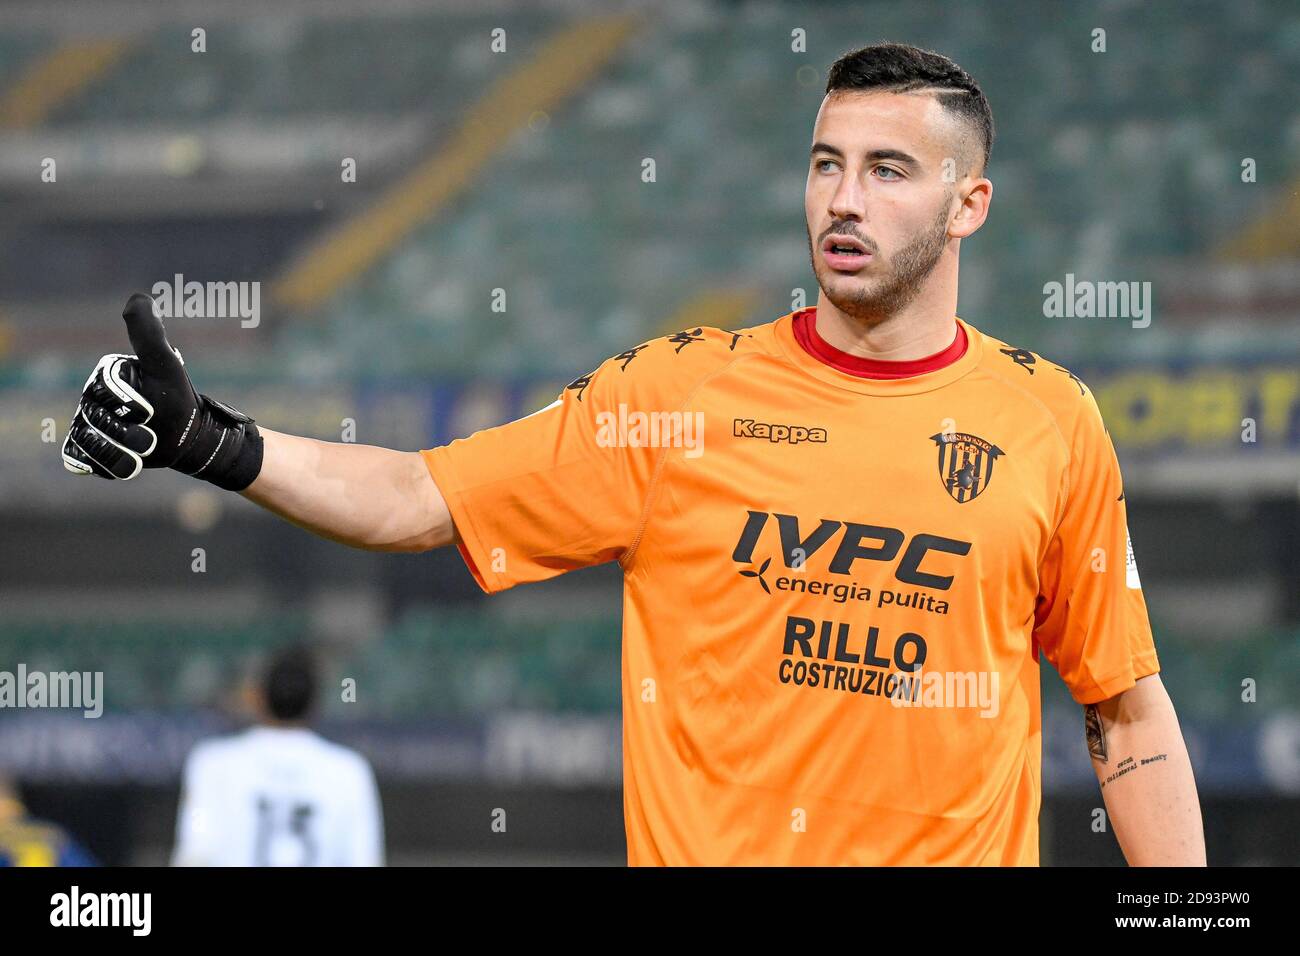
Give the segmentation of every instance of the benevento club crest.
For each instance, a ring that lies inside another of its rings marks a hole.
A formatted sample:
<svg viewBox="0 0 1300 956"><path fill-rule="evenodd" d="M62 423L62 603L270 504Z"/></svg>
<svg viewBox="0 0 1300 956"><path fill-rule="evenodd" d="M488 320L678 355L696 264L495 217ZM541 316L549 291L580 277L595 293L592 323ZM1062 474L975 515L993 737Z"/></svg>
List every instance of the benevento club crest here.
<svg viewBox="0 0 1300 956"><path fill-rule="evenodd" d="M1004 453L1000 448L977 436L967 433L937 433L931 437L938 447L938 471L940 478L951 497L960 504L976 498L988 485L992 477L995 460Z"/></svg>

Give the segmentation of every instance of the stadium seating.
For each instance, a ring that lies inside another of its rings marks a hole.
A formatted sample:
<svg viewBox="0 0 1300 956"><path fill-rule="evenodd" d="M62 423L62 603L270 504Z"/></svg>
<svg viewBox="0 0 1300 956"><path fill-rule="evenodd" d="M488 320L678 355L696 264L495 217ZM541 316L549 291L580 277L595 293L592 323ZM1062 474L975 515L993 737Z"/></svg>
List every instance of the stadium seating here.
<svg viewBox="0 0 1300 956"><path fill-rule="evenodd" d="M1069 273L1139 279L1168 257L1208 254L1243 227L1242 202L1264 216L1293 164L1280 118L1293 113L1283 67L1296 65L1296 37L1277 2L1248 3L1216 27L1213 47L1196 16L1170 18L1135 4L1110 11L1107 53L1089 52L1090 14L1015 0L961 22L881 3L737 10L724 30L708 17L666 16L644 23L600 77L549 116L504 142L464 193L339 290L316 315L287 315L269 348L265 336L243 344L270 368L285 367L279 356L321 355L319 375L574 376L614 352L664 331L663 322L702 293L721 287L753 289L752 322L789 311L792 289L814 297L801 216L806 149L826 61L850 42L895 33L956 52L989 92L1000 132L993 159L994 213L981 236L967 244L961 313L994 334L1069 362L1140 351L1177 353L1192 343L1175 314L1139 334L1116 335L1100 321L1045 321L1041 284ZM93 137L116 124L202 130L209 124L239 121L268 132L279 122L414 119L429 130L422 151L435 154L484 87L525 60L566 22L556 14L510 15L508 56L486 52L493 15L392 14L379 18L279 17L273 25L213 25L205 54L190 52L188 32L169 27L142 36L123 63L51 114L50 127ZM13 70L35 44L32 38L0 37L0 69ZM1009 63L1002 44L1018 30L1040 36L1026 63ZM1245 155L1259 164L1260 184L1241 184L1238 165ZM792 24L807 32L810 54L788 54ZM1128 38L1158 30L1166 42L1133 50ZM656 160L656 182L641 182L642 159ZM507 293L507 312L492 311L492 291ZM15 363L23 359L21 328L11 342Z"/></svg>

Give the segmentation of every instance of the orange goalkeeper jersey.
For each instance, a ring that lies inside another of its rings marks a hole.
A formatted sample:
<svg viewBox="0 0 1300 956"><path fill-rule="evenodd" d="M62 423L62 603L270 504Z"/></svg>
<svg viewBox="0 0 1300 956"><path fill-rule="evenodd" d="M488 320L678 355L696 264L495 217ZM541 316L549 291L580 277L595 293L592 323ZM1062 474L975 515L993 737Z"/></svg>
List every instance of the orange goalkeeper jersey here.
<svg viewBox="0 0 1300 956"><path fill-rule="evenodd" d="M897 379L864 379L821 362L798 344L794 314L736 333L702 326L632 347L566 387L555 403L529 416L422 453L450 508L474 578L489 593L615 559L625 572L622 675L625 815L629 864L772 864L1037 865L1041 774L1040 649L1082 705L1113 696L1159 668L1128 534L1119 466L1091 392L1074 374L1041 357L988 336L958 318L969 344L958 360L936 370Z"/></svg>

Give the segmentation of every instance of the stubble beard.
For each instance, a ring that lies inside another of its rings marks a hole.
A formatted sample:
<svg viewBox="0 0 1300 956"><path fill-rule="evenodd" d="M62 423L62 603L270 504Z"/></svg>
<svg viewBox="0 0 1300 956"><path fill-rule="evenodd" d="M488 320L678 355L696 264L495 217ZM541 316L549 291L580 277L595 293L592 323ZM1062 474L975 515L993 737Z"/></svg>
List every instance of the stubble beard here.
<svg viewBox="0 0 1300 956"><path fill-rule="evenodd" d="M818 261L819 257L807 228L810 259L814 274L827 300L844 314L860 320L869 325L875 325L895 315L909 304L919 293L925 279L933 272L947 246L948 203L944 203L930 225L892 256L890 273L846 291L834 280L841 276Z"/></svg>

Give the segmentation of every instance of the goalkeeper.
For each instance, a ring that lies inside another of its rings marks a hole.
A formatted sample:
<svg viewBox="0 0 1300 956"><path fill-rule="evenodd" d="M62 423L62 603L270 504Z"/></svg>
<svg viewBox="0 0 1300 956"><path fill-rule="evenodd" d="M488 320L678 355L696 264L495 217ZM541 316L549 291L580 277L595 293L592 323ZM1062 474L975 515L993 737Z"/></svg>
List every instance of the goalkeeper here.
<svg viewBox="0 0 1300 956"><path fill-rule="evenodd" d="M133 296L124 313L134 355L107 355L91 374L62 451L66 467L81 474L128 480L147 468L172 468L230 490L315 533L359 548L416 552L456 543L478 585L490 592L617 560L625 587L622 664L624 804L630 864L1038 865L1042 767L1040 656L1048 658L1082 709L1085 742L1117 840L1130 864L1204 865L1205 849L1192 766L1160 670L1132 547L1119 464L1093 395L1078 377L1044 357L995 339L956 315L959 251L989 214L992 114L975 80L944 56L885 43L845 54L833 67L814 127L805 188L806 231L819 294L815 305L741 331L694 327L630 348L568 385L554 403L524 418L418 454L312 440L265 430L237 409L196 393L147 296ZM620 427L633 418L668 423L662 431Z"/></svg>

